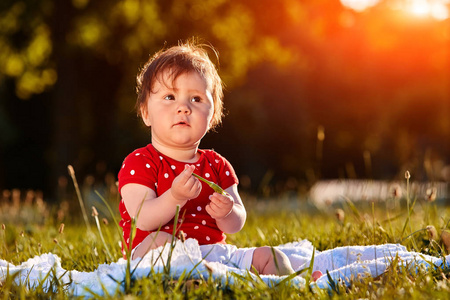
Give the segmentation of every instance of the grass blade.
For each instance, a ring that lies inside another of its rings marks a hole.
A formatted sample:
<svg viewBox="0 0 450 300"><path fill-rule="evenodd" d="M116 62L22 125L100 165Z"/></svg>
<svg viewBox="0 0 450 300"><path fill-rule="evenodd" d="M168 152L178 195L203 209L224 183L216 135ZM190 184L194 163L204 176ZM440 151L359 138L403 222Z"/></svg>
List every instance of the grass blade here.
<svg viewBox="0 0 450 300"><path fill-rule="evenodd" d="M307 275L305 279L306 279L306 283L308 287L310 284L310 280L312 275L314 263L315 255L315 249L314 247L312 255L308 269Z"/></svg>

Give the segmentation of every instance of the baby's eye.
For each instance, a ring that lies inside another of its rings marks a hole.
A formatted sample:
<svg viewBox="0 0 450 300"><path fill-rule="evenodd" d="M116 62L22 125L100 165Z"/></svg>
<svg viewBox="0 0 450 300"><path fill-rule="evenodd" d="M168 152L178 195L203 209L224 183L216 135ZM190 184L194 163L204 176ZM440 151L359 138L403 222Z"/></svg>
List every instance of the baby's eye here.
<svg viewBox="0 0 450 300"><path fill-rule="evenodd" d="M175 100L175 97L174 96L170 94L170 95L165 96L164 99L165 100Z"/></svg>
<svg viewBox="0 0 450 300"><path fill-rule="evenodd" d="M200 102L201 101L201 97L195 96L197 97L193 97L191 100L191 102Z"/></svg>

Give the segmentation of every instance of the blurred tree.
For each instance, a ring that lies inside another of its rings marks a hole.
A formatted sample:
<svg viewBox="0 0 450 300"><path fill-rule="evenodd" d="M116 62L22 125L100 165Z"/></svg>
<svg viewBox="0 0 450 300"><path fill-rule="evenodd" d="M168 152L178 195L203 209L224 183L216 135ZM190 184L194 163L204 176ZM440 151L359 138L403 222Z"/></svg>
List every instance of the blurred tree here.
<svg viewBox="0 0 450 300"><path fill-rule="evenodd" d="M51 112L50 143L44 154L52 170L50 187L60 175L66 174L66 166L71 163L83 174L94 171L97 162L105 161L119 165L123 156L131 150L136 140L144 141L143 132L135 132L136 125L130 126L129 114L134 104L134 78L138 68L147 60L149 55L160 49L164 45L173 45L179 41L195 36L210 43L219 49L225 63L220 65L221 73L229 86L237 85L243 80L248 69L264 59L280 60L280 55L275 51L282 48L273 37L256 34L249 8L231 1L201 1L197 0L151 1L125 0L111 2L82 0L62 1L46 1L23 0L4 2L0 8L0 44L2 48L0 56L1 84L10 86L14 84L16 98L27 99L43 93L52 100L48 108Z"/></svg>
<svg viewBox="0 0 450 300"><path fill-rule="evenodd" d="M388 178L403 173L402 168L413 165L421 172L421 162L428 148L436 151L433 157L448 164L450 149L450 92L448 87L450 75L450 47L449 20L414 19L390 8L386 0L360 13L344 8L339 1L323 0L307 1L285 0L278 1L184 0L132 0L98 1L6 0L0 4L0 113L9 116L0 120L1 143L0 152L5 158L1 166L25 153L33 151L40 153L18 173L45 166L47 189L54 188L58 177L66 174L66 164L73 164L81 178L88 173L97 173L100 177L107 169L116 172L123 157L133 149L148 142L148 134L133 115L135 78L138 69L156 50L194 36L214 45L220 51L220 73L227 85L225 105L229 113L219 134L208 134L202 146L215 148L231 160L240 174L249 176L255 189L265 174L274 174L273 179L293 182L291 176L304 181L316 167L315 140L318 126L324 126L326 134L321 172L324 177L337 177L352 163L358 176L365 175L363 153L370 153L374 162L372 176ZM5 178L11 170L9 166L0 178L0 185L13 187ZM37 113L48 119L40 126ZM28 145L29 150L15 151L19 145ZM14 103L23 103L19 108L14 108Z"/></svg>
<svg viewBox="0 0 450 300"><path fill-rule="evenodd" d="M15 78L16 95L22 99L28 99L34 94L42 93L47 88L56 82L56 73L51 61L52 48L51 33L47 18L51 15L51 1L15 1L7 0L2 2L0 9L0 80L4 81L6 77Z"/></svg>

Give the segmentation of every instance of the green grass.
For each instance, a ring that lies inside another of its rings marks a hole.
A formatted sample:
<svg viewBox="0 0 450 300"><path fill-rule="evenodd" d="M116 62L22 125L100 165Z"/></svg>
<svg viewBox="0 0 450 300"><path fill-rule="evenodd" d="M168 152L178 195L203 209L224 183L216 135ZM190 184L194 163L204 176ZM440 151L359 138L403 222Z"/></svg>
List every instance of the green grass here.
<svg viewBox="0 0 450 300"><path fill-rule="evenodd" d="M302 239L308 239L320 251L346 245L365 245L391 243L400 243L409 249L436 256L448 254L439 237L441 231L448 228L450 217L450 208L442 204L431 203L418 199L408 214L406 198L401 201L401 206L387 210L385 202L368 202L357 205L347 203L339 207L345 212L345 218L339 220L335 215L335 207L322 212L301 200L274 199L257 202L250 200L245 203L249 215L243 231L228 237L228 242L240 247L270 245L274 246ZM424 270L413 276L395 262L385 274L377 278L368 278L353 282L348 288L337 283L332 291L293 287L288 282L274 288L250 277L235 278L235 284L209 279L205 281L183 278L174 280L162 274L155 274L132 282L126 293L118 292L108 298L133 298L174 299L184 298L233 299L284 299L288 298L299 299L307 298L318 299L357 299L361 298L398 299L446 299L450 293L449 270L434 272ZM103 243L94 217L89 217L91 234L86 234L86 226L81 214L77 217L72 213L81 209L74 200L65 216L61 216L59 207L46 205L43 212L42 204L3 203L0 212L0 222L6 226L0 230L0 258L17 265L36 255L51 252L61 257L63 269L93 272L101 264L117 261L121 256L119 244L121 235L107 209L99 205L99 217ZM57 281L53 282L54 292L45 292L41 286L33 289L14 285L10 277L0 285L0 299L27 299L42 298L65 299L72 298ZM437 229L438 235L435 240L431 240L426 229L431 224ZM113 207L117 206L117 197L109 200ZM62 221L65 225L62 232L61 227Z"/></svg>

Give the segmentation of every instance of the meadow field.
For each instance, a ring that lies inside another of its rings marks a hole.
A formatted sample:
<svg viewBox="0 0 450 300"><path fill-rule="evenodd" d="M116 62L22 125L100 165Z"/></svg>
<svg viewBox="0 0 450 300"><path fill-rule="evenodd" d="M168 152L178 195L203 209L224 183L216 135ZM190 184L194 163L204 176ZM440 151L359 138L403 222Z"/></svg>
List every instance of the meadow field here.
<svg viewBox="0 0 450 300"><path fill-rule="evenodd" d="M243 195L248 214L246 225L241 232L228 236L228 242L240 247L268 245L273 246L304 239L310 240L318 252L346 245L378 245L388 243L398 243L405 246L410 250L439 257L447 255L450 249L449 239L450 208L445 200L434 201L431 197L420 197L411 193L402 196L394 195L384 201L346 201L319 209L302 197L284 196L262 199ZM100 264L116 262L121 256L120 240L121 234L116 225L118 214L112 215L109 209L100 201L95 205L99 215L92 214L91 207L86 207L88 228L82 214L77 198L58 204L48 204L42 200L41 195L30 191L26 193L3 191L0 212L0 258L17 265L36 255L50 252L61 257L62 267L67 270L94 271ZM175 280L163 274L151 274L147 277L131 281L123 291L112 294L105 298L144 299L248 299L394 299L448 299L450 292L450 269L423 271L412 274L402 267L394 264L379 277L354 280L348 287L336 281L332 289L324 290L307 287L299 288L286 283L273 287L247 277L230 284L211 279L202 281L186 278ZM13 283L14 276L10 275L0 283L0 299L66 299L74 297L65 290L65 286L54 280L49 291L40 286L31 288ZM108 195L107 200L114 213L119 201L117 195Z"/></svg>

